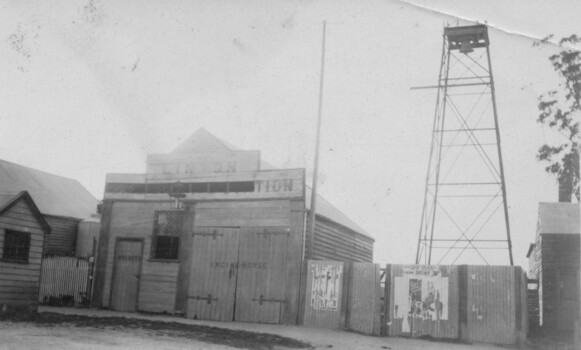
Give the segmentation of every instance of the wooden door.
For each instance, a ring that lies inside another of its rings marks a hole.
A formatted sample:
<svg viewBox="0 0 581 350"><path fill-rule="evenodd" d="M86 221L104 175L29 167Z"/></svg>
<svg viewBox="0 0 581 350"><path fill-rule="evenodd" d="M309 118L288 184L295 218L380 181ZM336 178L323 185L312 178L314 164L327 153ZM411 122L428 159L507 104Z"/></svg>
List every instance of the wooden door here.
<svg viewBox="0 0 581 350"><path fill-rule="evenodd" d="M579 271L575 269L559 269L557 274L558 278L559 299L558 300L558 313L557 317L558 323L558 329L563 330L572 330L577 313L578 315L579 309Z"/></svg>
<svg viewBox="0 0 581 350"><path fill-rule="evenodd" d="M119 239L116 243L114 262L114 269L112 282L111 299L111 308L118 311L135 312L137 307L137 300L140 276L143 248L143 242L140 240Z"/></svg>
<svg viewBox="0 0 581 350"><path fill-rule="evenodd" d="M187 310L186 317L193 319L224 321L232 321L233 317L237 271L239 235L239 228L211 227L194 227L192 243L192 253L188 294Z"/></svg>
<svg viewBox="0 0 581 350"><path fill-rule="evenodd" d="M270 323L280 324L284 315L285 304L287 243L289 234L289 227L248 227L243 229L240 238L238 270L238 280L236 290L236 300L235 321Z"/></svg>

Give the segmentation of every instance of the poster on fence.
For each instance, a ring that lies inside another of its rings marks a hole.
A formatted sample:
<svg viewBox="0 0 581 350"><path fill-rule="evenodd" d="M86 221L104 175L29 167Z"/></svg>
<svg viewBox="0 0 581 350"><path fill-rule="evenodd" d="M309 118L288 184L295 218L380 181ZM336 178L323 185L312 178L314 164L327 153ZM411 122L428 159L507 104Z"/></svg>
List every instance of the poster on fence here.
<svg viewBox="0 0 581 350"><path fill-rule="evenodd" d="M327 311L339 311L340 297L342 285L343 265L341 264L332 264L318 263L318 262L311 265L312 286L311 291L311 300L310 305L314 310Z"/></svg>
<svg viewBox="0 0 581 350"><path fill-rule="evenodd" d="M437 321L444 320L448 320L448 277L443 277L438 266L418 265L404 265L402 276L394 277L394 319L403 319L402 326L402 332L410 332L411 318L417 319Z"/></svg>

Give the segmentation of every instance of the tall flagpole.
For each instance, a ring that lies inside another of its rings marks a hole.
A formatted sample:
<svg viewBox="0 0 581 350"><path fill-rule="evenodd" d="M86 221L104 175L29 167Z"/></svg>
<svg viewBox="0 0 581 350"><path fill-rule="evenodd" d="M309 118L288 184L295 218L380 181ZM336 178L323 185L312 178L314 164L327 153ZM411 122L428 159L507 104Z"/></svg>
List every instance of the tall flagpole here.
<svg viewBox="0 0 581 350"><path fill-rule="evenodd" d="M309 213L310 217L309 238L309 251L308 258L313 259L314 253L315 222L316 218L316 208L317 186L318 173L319 157L320 137L322 113L323 92L324 80L325 45L326 29L326 21L323 21L322 55L321 60L320 80L318 112L317 129L316 142L313 179L312 186L310 211Z"/></svg>

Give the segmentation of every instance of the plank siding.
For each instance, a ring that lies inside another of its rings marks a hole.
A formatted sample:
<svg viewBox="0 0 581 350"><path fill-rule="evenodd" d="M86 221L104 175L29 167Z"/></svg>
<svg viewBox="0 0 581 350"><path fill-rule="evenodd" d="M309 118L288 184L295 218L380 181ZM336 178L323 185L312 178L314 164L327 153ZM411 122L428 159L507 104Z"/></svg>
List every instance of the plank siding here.
<svg viewBox="0 0 581 350"><path fill-rule="evenodd" d="M372 262L373 258L373 240L367 237L329 220L323 217L317 216L315 224L315 246L313 254L313 259L324 260L348 261L361 262ZM310 251L310 243L308 239L306 241L306 251ZM310 220L307 218L307 228L310 224Z"/></svg>
<svg viewBox="0 0 581 350"><path fill-rule="evenodd" d="M287 249L287 256L286 273L287 287L285 291L284 318L282 321L285 324L298 324L299 320L298 310L299 306L299 296L300 286L305 282L301 280L302 256L303 238L305 207L304 201L290 201L289 235Z"/></svg>
<svg viewBox="0 0 581 350"><path fill-rule="evenodd" d="M380 322L381 304L380 299L381 295L380 278L380 270L379 265L367 263L353 263L348 295L348 310L347 327L352 330L360 333L379 336L380 334Z"/></svg>
<svg viewBox="0 0 581 350"><path fill-rule="evenodd" d="M45 254L64 255L72 256L75 255L76 247L76 242L79 220L75 219L44 215L45 219L52 229L51 235L47 237L45 244Z"/></svg>
<svg viewBox="0 0 581 350"><path fill-rule="evenodd" d="M170 209L170 203L144 202L140 203L130 202L114 202L111 214L111 220L109 228L108 251L113 252L115 248L116 238L143 238L144 242L142 267L137 304L140 311L161 312L174 313L175 293L179 261L173 262L164 262L151 260L151 244L154 227L155 210L165 210ZM112 275L114 267L113 254L108 254L105 264L103 291L103 306L109 307ZM161 276L166 279L170 275L170 281L166 282L165 289L158 289L157 296L151 296L148 291L156 289L151 287L156 285Z"/></svg>
<svg viewBox="0 0 581 350"><path fill-rule="evenodd" d="M520 267L506 266L467 266L467 273L467 306L467 332L462 335L462 339L472 342L492 342L498 344L517 344L519 330L522 326L520 305L521 299L520 286L522 270Z"/></svg>
<svg viewBox="0 0 581 350"><path fill-rule="evenodd" d="M3 254L5 234L6 230L12 230L30 233L30 246L28 263L13 263L0 260L0 305L6 304L10 307L23 308L33 306L37 304L39 292L41 265L41 261L44 243L45 235L40 224L29 206L25 201L21 199L0 216L0 254Z"/></svg>
<svg viewBox="0 0 581 350"><path fill-rule="evenodd" d="M286 200L274 200L272 201L252 201L248 202L240 201L235 203L221 202L202 202L196 203L194 209L195 213L194 226L220 226L225 227L230 226L234 227L251 226L289 226L290 222L289 211L290 213L290 201Z"/></svg>
<svg viewBox="0 0 581 350"><path fill-rule="evenodd" d="M541 277L539 281L539 299L541 299L542 321L543 326L554 329L558 328L559 320L559 285L558 277L560 269L579 269L581 252L580 253L579 235L561 234L543 234L541 240Z"/></svg>

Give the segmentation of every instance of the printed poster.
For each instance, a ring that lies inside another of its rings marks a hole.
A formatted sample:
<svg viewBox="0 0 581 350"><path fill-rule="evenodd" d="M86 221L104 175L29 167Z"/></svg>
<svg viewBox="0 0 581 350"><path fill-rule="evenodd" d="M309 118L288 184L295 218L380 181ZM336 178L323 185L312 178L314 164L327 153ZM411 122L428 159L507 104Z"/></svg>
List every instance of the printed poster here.
<svg viewBox="0 0 581 350"><path fill-rule="evenodd" d="M311 266L312 283L311 294L311 306L314 310L327 311L339 311L340 297L342 285L342 275L343 265L334 264L324 264L316 263Z"/></svg>
<svg viewBox="0 0 581 350"><path fill-rule="evenodd" d="M438 266L416 265L403 266L403 273L401 277L394 277L394 319L403 319L402 326L402 332L406 333L410 332L412 318L416 319L437 321L444 320L448 320L448 277L443 277Z"/></svg>

